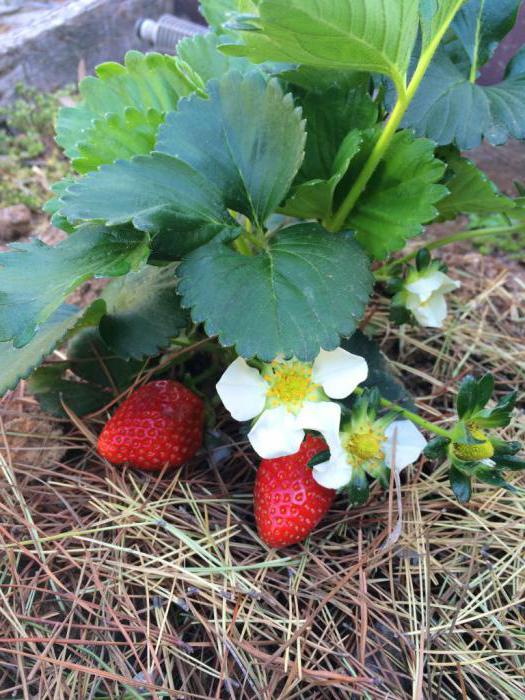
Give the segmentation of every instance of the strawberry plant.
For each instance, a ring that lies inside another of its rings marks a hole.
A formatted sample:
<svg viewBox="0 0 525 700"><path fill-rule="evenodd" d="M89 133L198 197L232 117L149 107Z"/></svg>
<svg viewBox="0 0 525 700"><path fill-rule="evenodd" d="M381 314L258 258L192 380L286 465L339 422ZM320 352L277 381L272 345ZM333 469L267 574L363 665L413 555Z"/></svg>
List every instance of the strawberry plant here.
<svg viewBox="0 0 525 700"><path fill-rule="evenodd" d="M123 64L104 63L80 84L81 102L59 112L56 139L72 163L72 176L53 185L54 195L45 208L69 237L52 248L37 241L14 245L0 259L0 394L27 377L34 392L54 410L90 411L108 402L109 381L88 371L89 346L108 359L113 389L129 387L147 363L154 368L175 347L208 342L217 367L225 369L216 389L234 419L254 422L247 436L256 452L270 461L296 454L311 431L324 436L329 447L311 473L322 487L347 490L353 504L366 499L370 478L388 485L389 473L415 461L427 443L419 428L438 437L424 449L449 464L452 487L461 501L469 497L472 478L507 487L503 471L524 468L515 448L484 432L509 424L514 400L508 397L489 409L494 383L470 379L459 391L457 425L448 430L419 416L373 341L364 334L372 292L390 294L392 322L439 328L447 321L447 295L461 285L429 251L457 241L522 232L525 216L523 197L505 197L464 154L484 140L494 146L525 137L525 64L522 51L512 59L500 84L485 86L476 81L480 70L515 23L519 0L228 0L202 2L211 30L179 44L176 56L129 52ZM452 220L469 216L466 228L429 245L404 248L432 222ZM110 278L100 298L84 309L67 304L68 295L88 279ZM63 362L38 366L56 347L66 346Z"/></svg>

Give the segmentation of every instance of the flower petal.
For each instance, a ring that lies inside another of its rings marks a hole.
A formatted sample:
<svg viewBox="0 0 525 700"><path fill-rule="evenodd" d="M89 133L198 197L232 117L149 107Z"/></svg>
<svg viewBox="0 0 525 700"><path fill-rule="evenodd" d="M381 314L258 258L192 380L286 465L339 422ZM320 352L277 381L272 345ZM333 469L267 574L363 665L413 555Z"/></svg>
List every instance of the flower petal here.
<svg viewBox="0 0 525 700"><path fill-rule="evenodd" d="M352 476L352 467L348 462L344 453L339 454L331 457L328 461L315 466L313 469L313 477L316 482L325 488L337 490L348 484Z"/></svg>
<svg viewBox="0 0 525 700"><path fill-rule="evenodd" d="M323 435L328 443L339 444L339 433L341 417L341 409L339 405L335 403L326 401L318 402L305 402L297 417L299 425L304 429L317 431Z"/></svg>
<svg viewBox="0 0 525 700"><path fill-rule="evenodd" d="M420 456L427 442L423 435L411 421L407 420L402 420L391 423L385 430L385 435L386 439L382 447L384 452L386 465L390 468L395 467L398 472L402 471L406 466L415 462Z"/></svg>
<svg viewBox="0 0 525 700"><path fill-rule="evenodd" d="M409 293L407 296L406 306L414 315L420 325L426 327L441 328L447 315L447 304L444 295L437 293L431 296L429 300L423 303L416 296Z"/></svg>
<svg viewBox="0 0 525 700"><path fill-rule="evenodd" d="M434 270L420 276L415 280L406 284L405 286L406 290L419 297L420 301L423 302L427 301L434 292L441 289L444 281L443 278L450 279L440 271Z"/></svg>
<svg viewBox="0 0 525 700"><path fill-rule="evenodd" d="M224 405L236 421L243 421L251 419L263 412L265 404L268 385L256 369L250 367L243 358L238 357L225 371L216 386L216 390Z"/></svg>
<svg viewBox="0 0 525 700"><path fill-rule="evenodd" d="M366 380L368 373L368 365L364 358L353 354L340 347L332 351L326 351L322 349L314 362L312 377L315 382L322 385L325 392L330 398L341 399L350 395L359 384Z"/></svg>
<svg viewBox="0 0 525 700"><path fill-rule="evenodd" d="M265 410L248 434L248 438L255 451L264 459L271 459L294 454L298 451L304 438L304 431L299 424L297 417L283 406L277 408Z"/></svg>

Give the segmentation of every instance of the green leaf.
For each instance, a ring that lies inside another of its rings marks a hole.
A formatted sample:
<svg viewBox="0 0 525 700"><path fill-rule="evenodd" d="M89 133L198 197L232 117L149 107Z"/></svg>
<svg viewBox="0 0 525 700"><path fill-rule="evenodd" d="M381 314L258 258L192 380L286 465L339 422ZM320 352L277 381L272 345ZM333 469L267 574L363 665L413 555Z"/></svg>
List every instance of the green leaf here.
<svg viewBox="0 0 525 700"><path fill-rule="evenodd" d="M113 162L118 159L129 159L136 155L143 154L148 154L153 150L158 129L164 118L162 114L154 110L144 113L133 107L127 107L122 114L109 114L99 119L93 119L92 126L83 133L82 139L76 146L78 156L72 159L72 164L76 171L82 174L95 170L101 165Z"/></svg>
<svg viewBox="0 0 525 700"><path fill-rule="evenodd" d="M499 43L515 24L521 0L469 0L462 7L455 17L451 27L461 43L469 59L471 67L478 68L485 64L492 56Z"/></svg>
<svg viewBox="0 0 525 700"><path fill-rule="evenodd" d="M422 233L423 224L433 220L437 213L435 204L447 194L447 189L442 184L435 184L442 178L445 167L443 163L434 157L434 143L425 139L415 139L410 132L402 131L394 135L386 154L348 218L347 225L356 230L358 240L373 257L380 260L403 247L407 239ZM354 181L369 156L377 136L377 129L364 132L365 143L358 156L351 163L349 169L338 190L342 199L348 190L347 183Z"/></svg>
<svg viewBox="0 0 525 700"><path fill-rule="evenodd" d="M460 157L456 150L448 149L445 153L439 155L447 161L447 175L451 175L446 181L446 186L449 191L448 195L437 204L441 220L454 219L461 213L468 214L473 213L482 214L508 212L512 217L511 209L516 208L513 200L500 194L496 186L488 178L472 161Z"/></svg>
<svg viewBox="0 0 525 700"><path fill-rule="evenodd" d="M134 360L130 361L116 355L116 353L108 347L101 337L98 328L88 328L75 335L68 345L67 349L68 365L72 372L85 381L94 386L120 391L129 387L144 367L144 362Z"/></svg>
<svg viewBox="0 0 525 700"><path fill-rule="evenodd" d="M43 410L58 416L67 416L63 406L63 402L76 414L81 416L99 409L105 405L116 395L130 386L144 367L144 363L134 361L130 362L116 356L104 343L97 328L91 327L77 333L67 347L68 362L55 363L39 368L31 375L28 385L30 392L34 394ZM75 378L65 378L67 370L68 375L75 374Z"/></svg>
<svg viewBox="0 0 525 700"><path fill-rule="evenodd" d="M321 347L328 350L338 347L341 336L351 336L363 314L372 285L372 279L367 258L358 244L348 234L330 235L319 225L312 223L291 226L280 231L270 242L266 250L255 256L242 256L225 245L213 242L191 253L179 267L180 289L184 307L191 307L193 320L197 323L204 322L208 336L217 335L224 346L234 345L239 355L246 357L256 356L263 360L273 360L277 355L294 356L302 360L313 360Z"/></svg>
<svg viewBox="0 0 525 700"><path fill-rule="evenodd" d="M346 173L353 158L359 151L362 141L361 133L357 130L349 133L342 143L332 167L333 174L326 180L316 179L299 184L293 191L291 196L280 210L284 215L307 219L311 218L324 220L331 216L333 211L333 202L336 188Z"/></svg>
<svg viewBox="0 0 525 700"><path fill-rule="evenodd" d="M461 503L466 503L470 500L472 492L471 477L465 474L456 467L452 465L449 471L449 479L452 490L457 499Z"/></svg>
<svg viewBox="0 0 525 700"><path fill-rule="evenodd" d="M234 71L207 84L208 100L193 96L181 103L178 111L169 115L159 132L157 150L184 161L209 182L213 182L223 195L226 206L249 217L259 226L275 210L286 194L301 164L304 153L305 133L300 111L295 106L291 95L284 95L276 79L268 81L257 71L244 76Z"/></svg>
<svg viewBox="0 0 525 700"><path fill-rule="evenodd" d="M84 171L92 162L94 168L99 162L110 163L117 157L126 159L136 146L142 149L136 153L144 153L145 143L154 142L159 123L163 120L166 113L176 109L179 98L201 88L201 82L193 75L189 75L177 58L156 53L143 54L136 51L126 53L124 65L111 62L102 64L96 68L97 77L89 76L80 83L80 90L83 100L78 106L60 109L57 124L57 140L70 158L78 159ZM112 144L105 155L100 131L104 131ZM133 124L140 125L140 140L134 132Z"/></svg>
<svg viewBox="0 0 525 700"><path fill-rule="evenodd" d="M458 415L460 419L471 417L484 407L490 398L494 388L494 380L492 375L489 373L479 380L472 376L468 376L461 382L456 402L456 407Z"/></svg>
<svg viewBox="0 0 525 700"><path fill-rule="evenodd" d="M525 72L519 62L507 74L506 79L496 85L484 86L471 82L460 66L456 66L444 50L439 49L404 117L403 126L414 128L417 134L428 137L440 145L455 144L461 151L477 147L484 138L493 145L503 144L511 137L518 139L525 139Z"/></svg>
<svg viewBox="0 0 525 700"><path fill-rule="evenodd" d="M52 225L68 233L72 233L76 228L68 222L66 218L59 213L61 205L61 198L69 186L77 182L77 178L73 177L67 177L51 185L51 190L55 196L48 200L42 207L43 211L51 215L51 221Z"/></svg>
<svg viewBox="0 0 525 700"><path fill-rule="evenodd" d="M421 27L422 50L426 49L438 32L445 24L449 24L461 6L467 0L420 0L419 10Z"/></svg>
<svg viewBox="0 0 525 700"><path fill-rule="evenodd" d="M205 83L214 78L218 79L230 70L234 70L244 74L249 70L253 70L254 66L246 59L227 56L217 48L219 38L212 31L204 34L197 34L192 37L185 38L177 43L177 56L192 68Z"/></svg>
<svg viewBox="0 0 525 700"><path fill-rule="evenodd" d="M378 108L367 92L369 75L356 74L355 85L350 88L345 84L332 86L324 90L319 88L307 91L295 89L294 94L302 108L303 116L306 120L307 135L304 160L297 179L304 181L317 179L328 180L334 173L334 164L343 142L349 133L355 133L355 130L364 130L375 125L378 118Z"/></svg>
<svg viewBox="0 0 525 700"><path fill-rule="evenodd" d="M329 68L350 69L380 73L390 76L397 85L401 85L409 63L418 28L419 17L418 12L419 0L399 0L395 2L380 0L353 0L349 3L337 0L263 0L259 5L259 16L245 24L247 30L241 33L243 45L230 44L224 47L231 55L244 55L254 62L273 61Z"/></svg>
<svg viewBox="0 0 525 700"><path fill-rule="evenodd" d="M361 385L364 387L377 388L382 397L411 409L415 408L412 398L402 383L392 372L389 361L381 351L378 344L358 329L350 338L344 340L342 344L343 348L354 354L364 357L367 362L369 371L367 380Z"/></svg>
<svg viewBox="0 0 525 700"><path fill-rule="evenodd" d="M212 28L218 31L222 29L222 25L229 19L232 14L239 10L239 2L236 0L201 0L199 4L199 9L201 14Z"/></svg>
<svg viewBox="0 0 525 700"><path fill-rule="evenodd" d="M226 228L231 219L228 214L221 194L212 182L207 180L184 162L164 154L156 153L150 156L138 156L129 161L119 161L115 164L102 166L99 171L88 174L77 183L69 187L62 199L61 213L74 223L84 220L102 221L109 225L132 223L135 228L163 238L154 242L155 250L161 248L171 254L182 255L193 247L208 241Z"/></svg>
<svg viewBox="0 0 525 700"><path fill-rule="evenodd" d="M109 229L102 226L88 225L82 227L66 240L53 247L48 246L37 239L29 243L12 245L7 253L0 255L0 341L12 341L17 348L28 343L37 331L38 327L54 313L69 294L85 281L95 276L106 277L122 275L139 266L149 252L147 236L128 228Z"/></svg>
<svg viewBox="0 0 525 700"><path fill-rule="evenodd" d="M148 265L140 271L114 281L105 288L102 297L106 302L108 314L103 317L100 324L100 332L104 342L122 358L140 358L156 355L162 349L168 346L172 337L176 336L188 323L188 314L181 309L177 288L176 266L156 267Z"/></svg>
<svg viewBox="0 0 525 700"><path fill-rule="evenodd" d="M45 357L51 353L61 342L65 336L86 325L97 324L105 309L105 303L96 301L88 310L69 305L63 305L41 326L37 335L33 337L31 341L22 348L15 348L13 344L9 342L0 343L0 396L4 394L7 390L15 388L19 381L29 376Z"/></svg>
<svg viewBox="0 0 525 700"><path fill-rule="evenodd" d="M65 363L56 363L36 370L28 381L28 390L38 401L40 406L44 412L60 417L68 416L63 407L63 403L77 415L81 416L99 410L112 399L112 395L98 387L86 383L63 379L62 375Z"/></svg>

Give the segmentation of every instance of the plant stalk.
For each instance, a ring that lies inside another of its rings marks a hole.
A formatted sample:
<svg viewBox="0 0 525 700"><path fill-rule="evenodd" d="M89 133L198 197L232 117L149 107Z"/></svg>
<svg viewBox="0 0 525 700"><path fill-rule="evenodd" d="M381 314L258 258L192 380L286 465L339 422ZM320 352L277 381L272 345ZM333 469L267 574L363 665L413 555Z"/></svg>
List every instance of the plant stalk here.
<svg viewBox="0 0 525 700"><path fill-rule="evenodd" d="M380 401L381 405L385 407L400 413L412 422L437 435L451 440L451 431L439 427L416 414L406 409L405 409L389 400L381 397ZM359 387L353 391L360 396L365 390Z"/></svg>
<svg viewBox="0 0 525 700"><path fill-rule="evenodd" d="M391 141L420 85L444 35L465 0L457 0L446 17L443 23L420 56L418 63L407 88L396 82L397 100L384 129L374 147L363 169L354 183L338 210L328 223L328 230L338 233L344 226L347 218L363 192L390 145Z"/></svg>
<svg viewBox="0 0 525 700"><path fill-rule="evenodd" d="M493 227L482 229L474 229L460 232L438 239L423 246L401 258L393 261L375 271L375 275L376 279L387 279L389 270L394 266L405 264L415 258L421 249L434 250L443 247L452 243L493 235L516 233L525 229L525 223L521 222L510 226Z"/></svg>

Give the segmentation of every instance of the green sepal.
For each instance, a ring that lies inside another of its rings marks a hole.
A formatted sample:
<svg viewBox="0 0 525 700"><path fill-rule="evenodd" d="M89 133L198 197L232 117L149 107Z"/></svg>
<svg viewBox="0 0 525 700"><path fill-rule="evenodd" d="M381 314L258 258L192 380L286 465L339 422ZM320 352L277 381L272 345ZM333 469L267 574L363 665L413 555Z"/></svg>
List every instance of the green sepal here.
<svg viewBox="0 0 525 700"><path fill-rule="evenodd" d="M489 428L506 427L511 421L518 394L516 390L500 398L495 408L487 408L478 412L474 417L474 421L477 426L484 428Z"/></svg>
<svg viewBox="0 0 525 700"><path fill-rule="evenodd" d="M431 254L427 248L422 248L417 252L415 260L417 271L421 272L427 268L428 268L431 262Z"/></svg>
<svg viewBox="0 0 525 700"><path fill-rule="evenodd" d="M323 450L315 455L309 460L308 465L311 469L312 468L329 460L330 458L330 450Z"/></svg>
<svg viewBox="0 0 525 700"><path fill-rule="evenodd" d="M476 478L480 481L495 487L504 489L514 493L518 492L519 489L505 480L501 474L498 468L483 464L478 464L474 471Z"/></svg>
<svg viewBox="0 0 525 700"><path fill-rule="evenodd" d="M507 441L497 438L492 437L491 442L494 448L494 458L501 456L505 456L514 455L518 453L522 448L522 443L517 441Z"/></svg>
<svg viewBox="0 0 525 700"><path fill-rule="evenodd" d="M466 503L470 500L472 492L472 482L471 477L466 474L453 465L449 469L449 479L452 490L457 499L461 503Z"/></svg>
<svg viewBox="0 0 525 700"><path fill-rule="evenodd" d="M512 471L516 471L525 470L525 460L515 455L494 455L493 460L499 469L507 469Z"/></svg>
<svg viewBox="0 0 525 700"><path fill-rule="evenodd" d="M389 310L389 319L397 325L409 324L413 324L415 320L413 315L404 305L392 303Z"/></svg>
<svg viewBox="0 0 525 700"><path fill-rule="evenodd" d="M464 419L470 418L484 407L491 397L494 389L494 377L488 373L479 380L472 376L468 376L461 382L456 402L457 411L459 418Z"/></svg>
<svg viewBox="0 0 525 700"><path fill-rule="evenodd" d="M388 490L390 488L390 484L391 472L390 468L383 464L380 468L375 470L375 477L384 490Z"/></svg>
<svg viewBox="0 0 525 700"><path fill-rule="evenodd" d="M354 467L352 471L352 477L349 483L345 488L348 494L350 504L356 506L364 504L368 500L369 494L369 485L366 473L363 469Z"/></svg>
<svg viewBox="0 0 525 700"><path fill-rule="evenodd" d="M438 436L429 441L423 451L424 455L428 458L432 460L444 460L447 456L450 440L442 436Z"/></svg>
<svg viewBox="0 0 525 700"><path fill-rule="evenodd" d="M404 280L399 277L391 277L386 283L385 287L385 291L388 296L394 296L402 290L404 286Z"/></svg>

